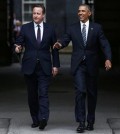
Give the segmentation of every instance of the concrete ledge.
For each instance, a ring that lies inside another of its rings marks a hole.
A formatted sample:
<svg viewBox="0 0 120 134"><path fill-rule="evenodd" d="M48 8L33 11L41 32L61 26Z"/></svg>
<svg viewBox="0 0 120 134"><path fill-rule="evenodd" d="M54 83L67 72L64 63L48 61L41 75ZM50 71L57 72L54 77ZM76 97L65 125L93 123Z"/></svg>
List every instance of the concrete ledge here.
<svg viewBox="0 0 120 134"><path fill-rule="evenodd" d="M7 134L9 127L10 123L10 119L8 118L0 118L0 134Z"/></svg>
<svg viewBox="0 0 120 134"><path fill-rule="evenodd" d="M107 121L109 125L112 130L113 134L120 134L120 118L111 118L107 119Z"/></svg>

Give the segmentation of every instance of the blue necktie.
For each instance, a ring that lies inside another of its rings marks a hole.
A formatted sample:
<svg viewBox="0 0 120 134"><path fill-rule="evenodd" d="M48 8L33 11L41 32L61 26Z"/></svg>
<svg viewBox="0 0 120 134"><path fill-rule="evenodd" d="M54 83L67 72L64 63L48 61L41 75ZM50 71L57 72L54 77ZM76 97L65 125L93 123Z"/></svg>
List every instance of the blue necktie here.
<svg viewBox="0 0 120 134"><path fill-rule="evenodd" d="M83 40L84 42L84 46L86 46L86 26L87 25L83 24L82 33Z"/></svg>
<svg viewBox="0 0 120 134"><path fill-rule="evenodd" d="M40 25L37 25L38 28L37 33L37 41L39 45L41 42L41 34Z"/></svg>

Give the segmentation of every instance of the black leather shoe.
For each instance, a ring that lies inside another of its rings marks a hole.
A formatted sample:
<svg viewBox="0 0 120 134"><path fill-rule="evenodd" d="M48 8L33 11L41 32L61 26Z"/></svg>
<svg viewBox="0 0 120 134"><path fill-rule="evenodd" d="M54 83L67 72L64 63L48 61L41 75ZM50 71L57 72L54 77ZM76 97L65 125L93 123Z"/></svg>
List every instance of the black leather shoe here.
<svg viewBox="0 0 120 134"><path fill-rule="evenodd" d="M94 128L93 123L88 123L86 129L86 130L90 131L94 130Z"/></svg>
<svg viewBox="0 0 120 134"><path fill-rule="evenodd" d="M46 119L42 119L44 120L40 121L39 128L40 130L44 130L44 129L47 125L47 120Z"/></svg>
<svg viewBox="0 0 120 134"><path fill-rule="evenodd" d="M85 129L85 123L84 122L80 122L80 123L77 129L77 133L83 133Z"/></svg>
<svg viewBox="0 0 120 134"><path fill-rule="evenodd" d="M32 126L30 127L35 128L39 126L39 124L38 123L34 123L30 125Z"/></svg>

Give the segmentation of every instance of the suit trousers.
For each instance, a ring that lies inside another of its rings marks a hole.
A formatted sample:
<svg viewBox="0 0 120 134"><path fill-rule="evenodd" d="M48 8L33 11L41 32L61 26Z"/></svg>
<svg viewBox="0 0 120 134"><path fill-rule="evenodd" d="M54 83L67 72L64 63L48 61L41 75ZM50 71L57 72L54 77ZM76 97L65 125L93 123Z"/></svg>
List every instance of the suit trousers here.
<svg viewBox="0 0 120 134"><path fill-rule="evenodd" d="M51 76L45 74L40 64L40 63L39 61L36 65L36 67L33 73L29 75L24 75L26 81L28 92L28 101L30 112L33 122L34 123L38 123L43 119L44 119L48 120L49 116L49 104L48 93L48 89L50 84L51 78Z"/></svg>
<svg viewBox="0 0 120 134"><path fill-rule="evenodd" d="M76 96L75 99L75 117L77 122L85 122L86 120L86 113L87 113L87 119L88 122L94 123L95 119L95 113L97 97L97 77L99 76L95 75L90 75L92 74L88 72L88 69L86 64L86 60L85 60L81 62L74 76L75 95ZM88 112L87 112L86 111L86 99L87 101L87 108ZM87 99L86 98L87 95Z"/></svg>

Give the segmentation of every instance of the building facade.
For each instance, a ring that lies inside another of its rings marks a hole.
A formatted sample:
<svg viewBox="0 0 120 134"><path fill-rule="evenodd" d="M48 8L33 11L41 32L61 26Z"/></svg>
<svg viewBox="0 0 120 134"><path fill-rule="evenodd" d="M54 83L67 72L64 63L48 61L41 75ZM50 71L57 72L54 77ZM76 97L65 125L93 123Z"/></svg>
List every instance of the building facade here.
<svg viewBox="0 0 120 134"><path fill-rule="evenodd" d="M16 18L20 20L23 24L28 22L32 20L32 6L35 4L43 3L45 5L46 9L46 14L45 21L49 23L50 23L56 27L56 31L58 36L61 36L65 31L68 25L74 22L78 19L77 16L77 12L79 4L83 3L85 1L79 0L74 1L72 0L51 0L53 1L47 0L17 0L13 0L14 2L14 13L16 14Z"/></svg>
<svg viewBox="0 0 120 134"><path fill-rule="evenodd" d="M46 8L46 12L45 21L55 26L58 38L62 36L65 32L68 26L73 23L77 21L78 19L77 13L78 7L81 3L85 3L90 5L93 11L93 13L92 20L98 22L102 25L106 35L111 45L113 56L113 64L116 65L120 65L120 50L119 39L120 33L119 35L120 25L120 14L119 1L116 0L115 2L107 0L106 1L102 0L74 0L76 1L70 0L51 0L53 1L47 0L0 0L0 13L1 11L0 20L0 65L5 63L6 64L11 63L13 40L13 23L14 19L21 21L22 24L26 23L32 20L32 8L33 4L37 4L42 3L44 4Z"/></svg>

